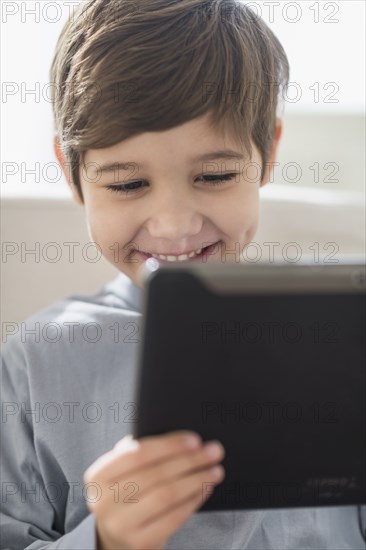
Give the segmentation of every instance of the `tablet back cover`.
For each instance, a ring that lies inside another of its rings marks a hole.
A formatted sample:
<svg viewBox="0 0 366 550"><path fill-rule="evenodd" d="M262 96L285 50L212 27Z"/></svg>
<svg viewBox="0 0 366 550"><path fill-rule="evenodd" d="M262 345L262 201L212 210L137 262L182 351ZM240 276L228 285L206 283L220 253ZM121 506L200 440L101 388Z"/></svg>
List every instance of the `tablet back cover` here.
<svg viewBox="0 0 366 550"><path fill-rule="evenodd" d="M312 292L311 272L304 281L304 291L279 290L270 278L274 271L258 271L268 281L267 292L249 291L219 293L206 285L190 269L160 268L151 276L146 294L143 339L140 355L137 390L138 418L134 436L140 437L184 429L198 432L204 441L218 438L225 447L226 455L222 462L226 473L224 481L215 487L211 482L203 485L202 492L212 494L199 511L358 504L365 503L365 435L365 292L350 283L345 290ZM292 268L291 277L301 274Z"/></svg>

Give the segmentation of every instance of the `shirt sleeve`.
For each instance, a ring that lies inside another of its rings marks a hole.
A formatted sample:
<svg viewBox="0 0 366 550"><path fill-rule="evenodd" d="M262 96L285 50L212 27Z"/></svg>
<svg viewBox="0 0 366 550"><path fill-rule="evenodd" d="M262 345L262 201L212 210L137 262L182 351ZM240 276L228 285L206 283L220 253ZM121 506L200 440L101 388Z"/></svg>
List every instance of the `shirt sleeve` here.
<svg viewBox="0 0 366 550"><path fill-rule="evenodd" d="M44 498L37 497L37 493L46 494L34 443L32 421L19 415L19 409L22 403L30 411L31 403L27 370L27 362L24 348L17 337L8 340L3 349L1 360L1 450L0 457L1 491L0 514L1 542L0 546L2 550L49 550L53 549L96 550L96 537L95 516L91 513L86 517L69 533L63 533L65 510L58 509L56 503Z"/></svg>
<svg viewBox="0 0 366 550"><path fill-rule="evenodd" d="M365 544L364 548L366 549L366 505L360 505L359 507L358 505L359 525L362 537L365 542Z"/></svg>

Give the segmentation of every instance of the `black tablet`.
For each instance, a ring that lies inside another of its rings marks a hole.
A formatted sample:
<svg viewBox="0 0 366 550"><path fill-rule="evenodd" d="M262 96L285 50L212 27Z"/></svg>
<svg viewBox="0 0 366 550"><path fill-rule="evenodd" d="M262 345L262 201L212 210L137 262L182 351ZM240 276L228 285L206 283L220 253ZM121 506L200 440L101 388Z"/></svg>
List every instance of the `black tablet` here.
<svg viewBox="0 0 366 550"><path fill-rule="evenodd" d="M226 474L223 482L215 487L208 483L201 489L212 494L199 511L365 504L366 435L365 410L366 381L365 340L365 262L349 260L338 264L287 263L249 264L208 263L160 264L152 258L143 265L144 293L142 336L139 353L136 394L138 417L134 432L136 438L184 429L197 431L204 440L219 439L227 453L222 463Z"/></svg>

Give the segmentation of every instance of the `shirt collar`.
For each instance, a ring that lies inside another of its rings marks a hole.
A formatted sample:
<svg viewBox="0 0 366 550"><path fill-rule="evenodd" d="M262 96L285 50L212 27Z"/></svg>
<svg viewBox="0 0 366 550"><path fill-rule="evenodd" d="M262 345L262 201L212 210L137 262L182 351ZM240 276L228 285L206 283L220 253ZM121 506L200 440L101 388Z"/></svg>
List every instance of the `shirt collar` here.
<svg viewBox="0 0 366 550"><path fill-rule="evenodd" d="M120 272L115 279L114 279L107 284L105 289L108 294L112 294L115 299L117 299L117 303L113 304L126 309L130 309L135 311L142 312L142 308L143 290L134 283L131 278L124 273ZM116 302L116 300L112 301Z"/></svg>

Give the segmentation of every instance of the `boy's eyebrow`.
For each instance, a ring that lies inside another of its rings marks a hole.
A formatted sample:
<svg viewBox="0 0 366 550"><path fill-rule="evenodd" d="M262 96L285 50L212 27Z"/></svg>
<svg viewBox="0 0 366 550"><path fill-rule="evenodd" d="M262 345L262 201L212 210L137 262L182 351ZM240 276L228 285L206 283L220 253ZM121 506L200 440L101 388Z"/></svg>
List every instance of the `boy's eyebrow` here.
<svg viewBox="0 0 366 550"><path fill-rule="evenodd" d="M244 158L243 154L229 149L224 150L220 150L214 151L197 156L190 159L191 162L208 161L228 159L242 159ZM116 170L124 170L128 171L132 168L130 167L139 164L132 161L127 161L123 162L111 162L100 165L95 171L99 174L104 173L113 172ZM144 165L140 163L140 167L144 167Z"/></svg>
<svg viewBox="0 0 366 550"><path fill-rule="evenodd" d="M201 155L191 158L192 162L202 161L206 161L222 159L242 159L244 158L243 154L229 149L221 150L215 151Z"/></svg>

